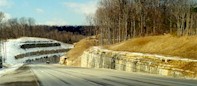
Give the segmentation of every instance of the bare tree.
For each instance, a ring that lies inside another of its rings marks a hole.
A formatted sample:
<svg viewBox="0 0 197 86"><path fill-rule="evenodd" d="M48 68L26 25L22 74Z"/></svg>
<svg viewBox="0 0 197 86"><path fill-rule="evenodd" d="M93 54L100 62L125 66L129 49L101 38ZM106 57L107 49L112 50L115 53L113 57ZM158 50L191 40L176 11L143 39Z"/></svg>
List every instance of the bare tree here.
<svg viewBox="0 0 197 86"><path fill-rule="evenodd" d="M195 3L191 0L100 0L99 8L98 8L94 18L94 25L100 27L101 40L101 44L111 44L123 41L133 37L140 36L155 35L167 33L172 33L172 34L176 33L178 35L190 35L195 34L193 33L197 31L196 22L197 24L196 16L196 12L192 11L196 7Z"/></svg>

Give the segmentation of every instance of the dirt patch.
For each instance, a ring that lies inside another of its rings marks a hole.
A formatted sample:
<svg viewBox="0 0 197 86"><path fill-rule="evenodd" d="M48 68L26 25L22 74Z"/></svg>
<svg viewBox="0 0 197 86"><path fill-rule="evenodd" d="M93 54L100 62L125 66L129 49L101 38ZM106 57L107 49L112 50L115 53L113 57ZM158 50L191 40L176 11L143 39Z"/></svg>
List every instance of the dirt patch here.
<svg viewBox="0 0 197 86"><path fill-rule="evenodd" d="M36 82L34 81L30 81L32 82L12 82L3 84L3 86L37 86Z"/></svg>
<svg viewBox="0 0 197 86"><path fill-rule="evenodd" d="M36 82L37 80L34 75L32 71L31 71L29 67L25 66L22 67L11 73L7 74L4 76L0 78L0 86L37 86L37 82Z"/></svg>

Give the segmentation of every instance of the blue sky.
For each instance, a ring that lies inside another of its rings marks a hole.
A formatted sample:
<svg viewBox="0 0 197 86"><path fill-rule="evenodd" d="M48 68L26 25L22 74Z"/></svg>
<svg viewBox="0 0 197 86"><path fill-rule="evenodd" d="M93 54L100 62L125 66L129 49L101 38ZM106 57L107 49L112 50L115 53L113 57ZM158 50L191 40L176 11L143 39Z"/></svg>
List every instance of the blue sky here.
<svg viewBox="0 0 197 86"><path fill-rule="evenodd" d="M37 24L58 25L82 25L87 24L86 20L86 16L88 15L92 15L95 13L97 5L97 1L99 0L0 0L0 11L4 12L6 16L6 18L14 18L27 17L31 17L35 19Z"/></svg>

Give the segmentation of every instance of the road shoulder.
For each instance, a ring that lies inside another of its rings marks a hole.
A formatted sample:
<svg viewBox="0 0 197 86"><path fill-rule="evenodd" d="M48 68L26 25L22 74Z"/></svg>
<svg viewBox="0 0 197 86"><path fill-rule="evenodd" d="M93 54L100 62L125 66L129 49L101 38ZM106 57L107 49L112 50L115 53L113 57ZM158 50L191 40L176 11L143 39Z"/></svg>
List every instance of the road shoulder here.
<svg viewBox="0 0 197 86"><path fill-rule="evenodd" d="M23 66L21 67L15 71L9 74L5 74L7 75L1 77L0 79L1 83L0 81L0 86L37 86L38 84L37 85L37 80L33 73L28 66Z"/></svg>

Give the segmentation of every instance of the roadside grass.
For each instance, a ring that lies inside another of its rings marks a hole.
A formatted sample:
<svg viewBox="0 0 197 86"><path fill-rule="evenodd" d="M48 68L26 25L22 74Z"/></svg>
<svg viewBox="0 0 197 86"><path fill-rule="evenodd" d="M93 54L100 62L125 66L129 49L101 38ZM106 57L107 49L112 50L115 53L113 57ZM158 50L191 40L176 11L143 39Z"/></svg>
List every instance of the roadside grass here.
<svg viewBox="0 0 197 86"><path fill-rule="evenodd" d="M80 61L81 61L80 57L86 49L87 49L93 46L96 46L96 42L97 40L96 36L92 36L94 37L90 37L83 39L80 41L74 44L74 48L69 51L66 56L67 58L71 63L67 63L67 65L78 66L80 65Z"/></svg>
<svg viewBox="0 0 197 86"><path fill-rule="evenodd" d="M193 59L197 60L197 36L180 36L182 37L173 36L168 34L166 35L155 36L151 36L135 38L119 43L107 46L104 47L111 50L120 51L137 52L153 54L157 54L167 56L176 56L180 57Z"/></svg>

